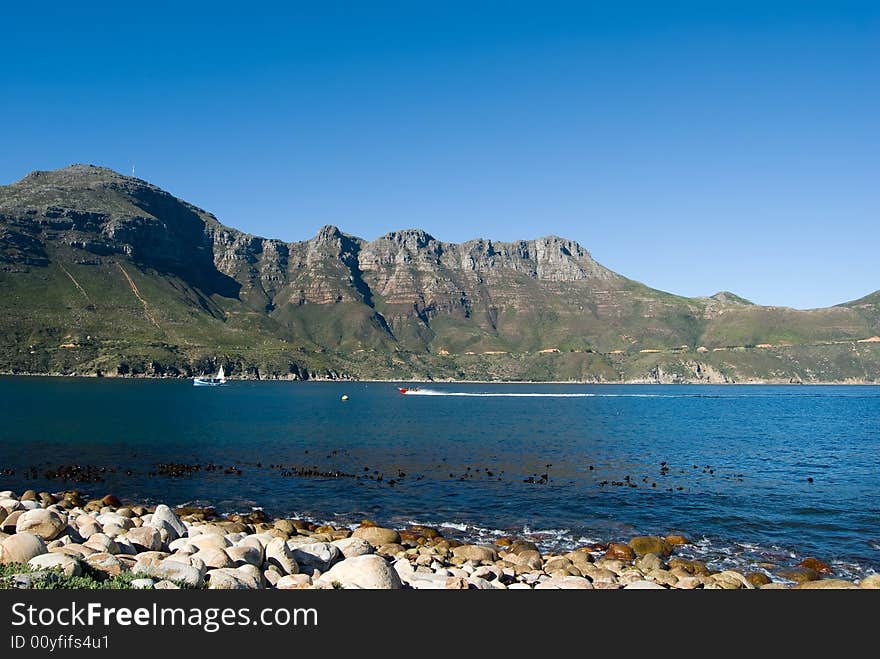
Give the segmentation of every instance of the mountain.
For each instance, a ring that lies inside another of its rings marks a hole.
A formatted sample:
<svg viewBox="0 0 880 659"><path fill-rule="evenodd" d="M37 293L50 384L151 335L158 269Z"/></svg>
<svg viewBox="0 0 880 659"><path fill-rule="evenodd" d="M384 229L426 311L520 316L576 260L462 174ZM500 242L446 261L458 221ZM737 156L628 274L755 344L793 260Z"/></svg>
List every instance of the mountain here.
<svg viewBox="0 0 880 659"><path fill-rule="evenodd" d="M189 375L213 371L222 362L231 373L242 377L640 381L873 381L880 378L880 341L867 341L880 333L880 292L840 306L806 311L756 305L730 292L690 299L656 290L603 267L577 242L555 236L507 243L478 239L459 244L442 242L420 229L399 230L368 242L327 225L309 240L291 243L249 235L221 224L214 216L146 182L95 166L76 165L54 171L34 172L0 190L0 372L130 375Z"/></svg>

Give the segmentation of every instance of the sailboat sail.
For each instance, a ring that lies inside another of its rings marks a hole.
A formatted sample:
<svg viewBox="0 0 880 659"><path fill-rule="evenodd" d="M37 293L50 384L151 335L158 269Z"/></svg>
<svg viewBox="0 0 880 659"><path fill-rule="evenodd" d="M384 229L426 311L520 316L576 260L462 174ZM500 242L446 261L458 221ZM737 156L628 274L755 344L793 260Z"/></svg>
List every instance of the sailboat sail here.
<svg viewBox="0 0 880 659"><path fill-rule="evenodd" d="M193 383L196 386L218 386L226 383L224 367L221 365L215 377L195 377Z"/></svg>

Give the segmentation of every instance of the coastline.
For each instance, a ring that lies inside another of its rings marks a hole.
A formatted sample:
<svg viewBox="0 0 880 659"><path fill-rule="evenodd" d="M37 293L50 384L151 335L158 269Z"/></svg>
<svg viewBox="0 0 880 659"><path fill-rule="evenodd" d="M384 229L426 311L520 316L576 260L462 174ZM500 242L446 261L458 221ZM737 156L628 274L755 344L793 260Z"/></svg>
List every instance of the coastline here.
<svg viewBox="0 0 880 659"><path fill-rule="evenodd" d="M652 386L661 385L699 385L720 386L759 385L770 386L871 386L880 385L880 380L852 379L833 381L806 381L794 382L784 379L752 379L740 381L711 382L699 379L666 382L657 380L647 380L643 378L619 381L597 380L496 380L401 378L396 379L311 377L306 379L293 377L240 377L227 375L227 381L258 382L336 383L382 383L461 384L516 385L623 385L627 386L640 385ZM29 372L25 373L0 370L0 377L68 378L75 379L152 380L192 380L194 376L179 376L144 374L127 375L84 373L63 373L53 372L35 373Z"/></svg>
<svg viewBox="0 0 880 659"><path fill-rule="evenodd" d="M124 503L113 495L87 500L77 489L53 493L29 490L19 495L8 490L0 492L0 575L0 587L37 587L48 579L86 578L98 588L110 582L136 588L281 589L716 589L880 589L880 574L869 574L858 580L834 578L830 565L808 556L792 567L756 563L745 570L715 569L687 555L693 541L684 535L636 536L625 542L594 542L563 553L543 552L528 538L503 536L488 544L473 544L444 536L445 529L413 524L400 528L383 528L368 520L349 527L320 524L304 519L270 518L260 510L245 514L219 515L211 508Z"/></svg>

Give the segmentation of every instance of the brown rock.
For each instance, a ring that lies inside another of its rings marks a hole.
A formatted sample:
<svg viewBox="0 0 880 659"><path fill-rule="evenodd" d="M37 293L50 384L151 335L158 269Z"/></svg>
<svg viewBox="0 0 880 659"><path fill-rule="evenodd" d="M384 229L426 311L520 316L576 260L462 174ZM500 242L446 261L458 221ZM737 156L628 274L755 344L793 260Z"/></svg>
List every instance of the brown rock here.
<svg viewBox="0 0 880 659"><path fill-rule="evenodd" d="M115 508L121 507L121 501L115 496L111 494L108 494L101 498L101 504L104 506L109 506Z"/></svg>
<svg viewBox="0 0 880 659"><path fill-rule="evenodd" d="M288 536L292 536L297 534L297 528L291 520L287 519L278 519L273 524L274 528L288 535Z"/></svg>
<svg viewBox="0 0 880 659"><path fill-rule="evenodd" d="M524 551L538 551L538 547L531 541L521 540L515 540L510 546L509 551L515 554L518 554Z"/></svg>
<svg viewBox="0 0 880 659"><path fill-rule="evenodd" d="M442 534L435 528L423 525L411 525L410 528L411 530L428 539L442 538Z"/></svg>
<svg viewBox="0 0 880 659"><path fill-rule="evenodd" d="M803 567L811 569L820 574L832 574L832 569L828 564L814 557L807 557L797 564L799 567Z"/></svg>
<svg viewBox="0 0 880 659"><path fill-rule="evenodd" d="M664 539L654 536L638 536L631 539L629 543L630 548L638 555L641 556L651 553L655 554L660 557L667 557L671 552L671 546Z"/></svg>
<svg viewBox="0 0 880 659"><path fill-rule="evenodd" d="M689 560L678 557L669 558L668 565L668 569L672 570L676 569L685 571L689 574L697 576L708 576L710 572L703 562L698 560Z"/></svg>
<svg viewBox="0 0 880 659"><path fill-rule="evenodd" d="M462 561L469 561L490 563L498 559L497 553L495 549L491 547L476 545L464 545L452 549L453 557Z"/></svg>
<svg viewBox="0 0 880 659"><path fill-rule="evenodd" d="M470 587L466 579L462 577L451 576L446 579L445 586L446 589L457 589L466 590Z"/></svg>
<svg viewBox="0 0 880 659"><path fill-rule="evenodd" d="M665 541L671 546L689 545L693 543L685 536L678 534L672 534L665 537Z"/></svg>
<svg viewBox="0 0 880 659"><path fill-rule="evenodd" d="M767 575L762 572L750 572L745 575L745 577L753 586L758 587L771 583L771 579Z"/></svg>
<svg viewBox="0 0 880 659"><path fill-rule="evenodd" d="M805 567L795 567L791 568L782 568L777 571L777 575L784 579L798 583L798 584L816 580L819 578L819 574L815 570Z"/></svg>
<svg viewBox="0 0 880 659"><path fill-rule="evenodd" d="M635 553L629 545L617 542L610 542L605 555L606 558L627 561L632 561L635 557Z"/></svg>
<svg viewBox="0 0 880 659"><path fill-rule="evenodd" d="M549 574L553 571L558 570L566 570L573 565L569 559L561 557L556 557L548 560L544 566L544 571Z"/></svg>
<svg viewBox="0 0 880 659"><path fill-rule="evenodd" d="M400 544L400 536L398 532L393 530L376 526L362 526L352 532L352 537L357 537L362 538L375 547L379 547L386 544L393 543Z"/></svg>
<svg viewBox="0 0 880 659"><path fill-rule="evenodd" d="M376 549L376 553L381 555L393 557L397 556L399 553L403 552L407 549L400 544L396 543L388 543L381 546Z"/></svg>

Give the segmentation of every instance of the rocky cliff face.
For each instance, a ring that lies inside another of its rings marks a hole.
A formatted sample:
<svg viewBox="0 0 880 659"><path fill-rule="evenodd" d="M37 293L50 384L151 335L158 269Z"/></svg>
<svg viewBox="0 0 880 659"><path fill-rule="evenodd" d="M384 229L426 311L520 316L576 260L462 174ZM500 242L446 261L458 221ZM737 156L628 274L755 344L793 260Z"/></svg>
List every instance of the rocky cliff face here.
<svg viewBox="0 0 880 659"><path fill-rule="evenodd" d="M809 312L760 307L726 291L707 298L683 298L649 288L602 267L579 243L554 236L508 243L477 239L460 244L444 243L419 228L395 231L368 242L326 225L311 239L290 243L250 235L222 225L214 216L147 183L98 167L78 165L51 172L35 172L0 190L0 337L5 363L38 370L60 364L96 363L150 355L187 366L218 350L238 351L243 361L275 363L282 373L307 372L304 362L332 360L336 369L354 368L361 375L384 369L467 374L463 363L475 355L511 364L553 354L610 356L600 364L592 357L581 359L578 378L589 372L604 380L623 374L619 355L658 355L668 351L723 350L857 341L880 333L877 295L843 306ZM645 364L644 378L689 377L722 381L733 377L726 367L693 360L680 361L685 375L670 376L669 366ZM548 369L546 379L562 377L574 367L557 365Z"/></svg>

